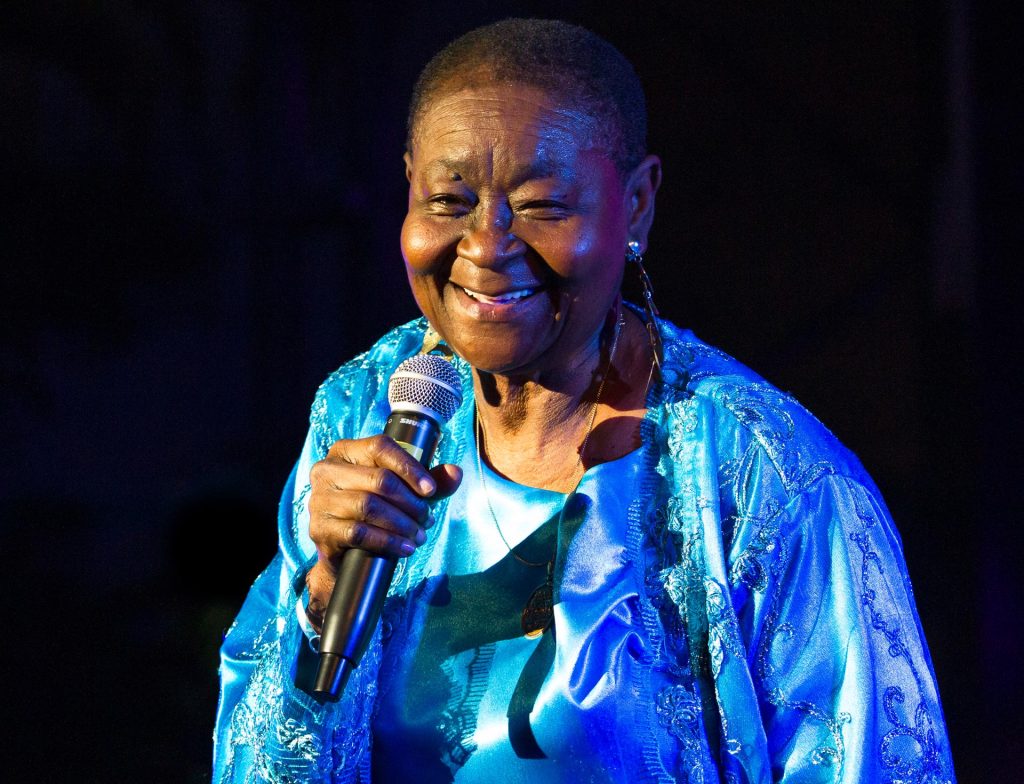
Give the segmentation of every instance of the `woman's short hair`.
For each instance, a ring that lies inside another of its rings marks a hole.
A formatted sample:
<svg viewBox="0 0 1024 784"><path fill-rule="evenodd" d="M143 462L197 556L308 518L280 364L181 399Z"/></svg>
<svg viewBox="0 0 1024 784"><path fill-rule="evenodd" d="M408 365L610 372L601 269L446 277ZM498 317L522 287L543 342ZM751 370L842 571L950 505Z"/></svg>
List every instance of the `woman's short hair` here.
<svg viewBox="0 0 1024 784"><path fill-rule="evenodd" d="M451 42L428 62L415 83L409 107L407 147L411 150L416 123L425 106L439 94L495 82L522 84L540 89L593 118L595 125L593 143L605 148L621 173L629 173L646 155L646 110L643 89L632 65L612 44L587 29L563 21L517 18L504 20L474 29Z"/></svg>

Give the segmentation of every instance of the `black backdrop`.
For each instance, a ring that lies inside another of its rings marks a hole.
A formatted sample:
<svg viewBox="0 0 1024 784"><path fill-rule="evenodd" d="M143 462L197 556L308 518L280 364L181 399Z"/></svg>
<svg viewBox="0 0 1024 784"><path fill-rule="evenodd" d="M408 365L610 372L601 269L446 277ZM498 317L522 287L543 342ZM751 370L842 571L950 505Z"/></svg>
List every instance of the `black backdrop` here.
<svg viewBox="0 0 1024 784"><path fill-rule="evenodd" d="M5 2L0 27L0 172L3 178L0 411L4 466L0 496L4 623L5 780L204 781L208 776L219 639L252 580L273 552L276 497L304 438L308 406L322 377L389 327L416 314L404 281L397 240L405 201L401 160L405 106L413 78L435 49L465 29L509 15L560 17L581 23L612 39L635 64L648 90L652 149L663 156L666 174L648 258L661 310L795 394L863 459L897 517L941 688L961 781L1013 781L1021 745L1021 592L1013 530L1021 519L1012 348L1020 332L1019 281L1011 274L1021 226L1020 92L1008 26L997 10L966 1L835 4L496 2L459 7L433 4L209 2Z"/></svg>

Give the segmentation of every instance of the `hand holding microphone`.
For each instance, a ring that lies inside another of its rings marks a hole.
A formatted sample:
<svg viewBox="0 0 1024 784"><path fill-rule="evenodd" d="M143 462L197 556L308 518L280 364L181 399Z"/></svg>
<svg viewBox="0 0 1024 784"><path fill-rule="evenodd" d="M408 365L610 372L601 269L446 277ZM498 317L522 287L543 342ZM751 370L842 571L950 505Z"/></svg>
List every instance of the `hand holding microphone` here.
<svg viewBox="0 0 1024 784"><path fill-rule="evenodd" d="M431 512L427 501L451 495L462 481L459 467L444 464L427 471L443 424L453 415L461 400L461 385L457 374L446 358L421 353L403 361L390 380L388 395L392 410L383 435L335 442L325 459L317 463L311 470L310 535L318 549L318 561L307 579L312 613L323 611L323 627L314 696L323 701L337 701L352 669L357 666L376 626L398 557L410 555L425 539Z"/></svg>

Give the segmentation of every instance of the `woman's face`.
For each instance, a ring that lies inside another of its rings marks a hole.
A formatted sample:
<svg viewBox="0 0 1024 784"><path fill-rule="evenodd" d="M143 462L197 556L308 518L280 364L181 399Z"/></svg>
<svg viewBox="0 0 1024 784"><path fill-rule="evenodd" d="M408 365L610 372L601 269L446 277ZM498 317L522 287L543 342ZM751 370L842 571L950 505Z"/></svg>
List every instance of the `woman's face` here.
<svg viewBox="0 0 1024 784"><path fill-rule="evenodd" d="M635 201L607 153L590 145L592 119L560 104L543 91L523 85L492 85L442 93L423 108L414 129L411 154L406 156L409 198L401 239L410 285L420 309L451 347L474 367L493 373L537 377L547 372L582 367L593 354L602 325L618 293Z"/></svg>

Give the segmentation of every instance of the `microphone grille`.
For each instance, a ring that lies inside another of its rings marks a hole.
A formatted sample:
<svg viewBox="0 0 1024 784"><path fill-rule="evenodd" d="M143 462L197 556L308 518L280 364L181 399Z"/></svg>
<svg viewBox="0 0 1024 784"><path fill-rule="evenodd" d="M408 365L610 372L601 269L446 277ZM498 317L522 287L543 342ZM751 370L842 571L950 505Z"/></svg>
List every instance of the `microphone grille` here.
<svg viewBox="0 0 1024 784"><path fill-rule="evenodd" d="M393 410L407 406L432 414L441 424L448 422L461 404L462 396L461 380L451 362L440 356L432 354L416 354L403 361L390 378L388 388L388 399Z"/></svg>

